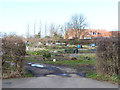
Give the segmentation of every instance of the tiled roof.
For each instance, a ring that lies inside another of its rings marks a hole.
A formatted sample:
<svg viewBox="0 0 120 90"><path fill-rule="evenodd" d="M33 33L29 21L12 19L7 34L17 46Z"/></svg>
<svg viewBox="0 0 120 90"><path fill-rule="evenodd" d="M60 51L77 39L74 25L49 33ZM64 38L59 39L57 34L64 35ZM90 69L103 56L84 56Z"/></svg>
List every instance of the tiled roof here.
<svg viewBox="0 0 120 90"><path fill-rule="evenodd" d="M108 31L101 29L83 29L86 31L84 33L82 32L83 33L79 36L82 37L84 35L86 36L84 37L109 37L113 34L109 31ZM67 34L68 32L68 39L72 39L76 36L75 35L76 30L74 29L68 29ZM90 32L93 33L95 34L90 34ZM65 35L64 38L66 37Z"/></svg>

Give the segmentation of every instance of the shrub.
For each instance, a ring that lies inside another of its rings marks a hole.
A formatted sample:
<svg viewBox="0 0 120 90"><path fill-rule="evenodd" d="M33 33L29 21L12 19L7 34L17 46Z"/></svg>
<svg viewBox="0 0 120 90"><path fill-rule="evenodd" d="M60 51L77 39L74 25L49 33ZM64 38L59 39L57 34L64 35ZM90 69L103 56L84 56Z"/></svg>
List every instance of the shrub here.
<svg viewBox="0 0 120 90"><path fill-rule="evenodd" d="M30 51L26 51L27 56L28 55L31 55L33 53Z"/></svg>
<svg viewBox="0 0 120 90"><path fill-rule="evenodd" d="M73 48L69 48L71 49L65 49L65 52L68 53L73 53L74 52Z"/></svg>
<svg viewBox="0 0 120 90"><path fill-rule="evenodd" d="M74 40L69 40L63 41L68 44L75 45L81 44L84 45L88 45L94 42L92 41L94 40L84 39L78 39L80 40L76 39L72 39Z"/></svg>
<svg viewBox="0 0 120 90"><path fill-rule="evenodd" d="M51 53L43 53L43 57L44 61L47 57L48 60L51 56Z"/></svg>
<svg viewBox="0 0 120 90"><path fill-rule="evenodd" d="M26 51L26 54L31 55L42 55L42 53L50 52L47 50L40 50L38 51Z"/></svg>
<svg viewBox="0 0 120 90"><path fill-rule="evenodd" d="M96 43L98 47L97 46L97 51L96 55L97 53L96 67L99 74L111 76L115 74L120 75L119 73L120 71L120 66L117 64L120 63L120 61L118 57L119 55L119 51L120 47L119 45L120 39L117 38L119 37L112 37L110 38L103 38L97 39L97 43Z"/></svg>
<svg viewBox="0 0 120 90"><path fill-rule="evenodd" d="M63 51L58 51L58 53L63 53Z"/></svg>
<svg viewBox="0 0 120 90"><path fill-rule="evenodd" d="M6 38L2 39L2 47L3 51L2 60L2 69L3 73L1 74L3 74L3 78L7 78L15 76L21 76L23 73L22 67L24 58L26 51L25 53L26 48L25 44L20 37L14 36L7 36L9 37L4 37Z"/></svg>

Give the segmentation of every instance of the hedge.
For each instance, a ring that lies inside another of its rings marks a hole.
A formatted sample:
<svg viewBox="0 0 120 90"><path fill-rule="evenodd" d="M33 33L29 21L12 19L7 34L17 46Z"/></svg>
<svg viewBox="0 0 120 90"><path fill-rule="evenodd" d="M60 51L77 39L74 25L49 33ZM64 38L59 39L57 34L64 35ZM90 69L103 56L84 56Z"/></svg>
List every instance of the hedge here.
<svg viewBox="0 0 120 90"><path fill-rule="evenodd" d="M96 43L98 47L97 48L97 53L96 53L97 55L96 66L98 74L106 75L108 76L117 75L115 74L120 75L120 66L119 64L120 62L119 58L120 54L119 56L120 52L119 54L120 48L120 43L119 45L120 39L117 37L111 37L109 38L101 38L97 39L97 43Z"/></svg>
<svg viewBox="0 0 120 90"><path fill-rule="evenodd" d="M3 78L18 77L22 76L23 74L23 66L22 68L24 58L26 51L25 52L26 48L25 44L22 40L21 37L15 36L9 36L2 39L2 49L3 53L2 58L2 72Z"/></svg>

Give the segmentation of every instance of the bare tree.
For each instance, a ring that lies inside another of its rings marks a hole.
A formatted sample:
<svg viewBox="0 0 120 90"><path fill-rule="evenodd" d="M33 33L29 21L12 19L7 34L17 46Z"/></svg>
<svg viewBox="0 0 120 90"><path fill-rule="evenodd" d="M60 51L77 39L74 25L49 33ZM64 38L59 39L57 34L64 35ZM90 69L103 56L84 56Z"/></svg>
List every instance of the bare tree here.
<svg viewBox="0 0 120 90"><path fill-rule="evenodd" d="M53 37L55 32L56 32L55 25L53 24L51 24L49 28L50 32L50 37Z"/></svg>
<svg viewBox="0 0 120 90"><path fill-rule="evenodd" d="M34 24L34 36L35 38L36 26L36 21Z"/></svg>
<svg viewBox="0 0 120 90"><path fill-rule="evenodd" d="M62 28L62 32L64 36L65 39L68 39L70 37L68 36L72 34L72 32L67 29L71 29L71 25L69 23L65 23Z"/></svg>
<svg viewBox="0 0 120 90"><path fill-rule="evenodd" d="M68 39L68 34L69 34L67 30L68 30L68 25L69 27L68 23L65 23L64 28L63 29L65 38Z"/></svg>
<svg viewBox="0 0 120 90"><path fill-rule="evenodd" d="M29 38L29 23L27 26L27 38Z"/></svg>
<svg viewBox="0 0 120 90"><path fill-rule="evenodd" d="M57 30L57 34L62 34L60 35L64 36L66 31L64 29L64 25L58 25L56 29Z"/></svg>
<svg viewBox="0 0 120 90"><path fill-rule="evenodd" d="M42 27L41 20L39 26L39 30L38 35L40 39L41 37L41 29Z"/></svg>
<svg viewBox="0 0 120 90"><path fill-rule="evenodd" d="M84 32L87 25L86 19L82 14L78 15L76 14L72 16L70 21L67 23L69 24L67 24L69 29L73 29L75 32L75 37L78 37L79 40L81 34Z"/></svg>
<svg viewBox="0 0 120 90"><path fill-rule="evenodd" d="M47 36L47 22L45 22L45 36Z"/></svg>
<svg viewBox="0 0 120 90"><path fill-rule="evenodd" d="M55 36L57 40L58 39L63 38L63 34L64 34L63 30L63 26L61 25L57 25L55 29L54 36L54 38Z"/></svg>

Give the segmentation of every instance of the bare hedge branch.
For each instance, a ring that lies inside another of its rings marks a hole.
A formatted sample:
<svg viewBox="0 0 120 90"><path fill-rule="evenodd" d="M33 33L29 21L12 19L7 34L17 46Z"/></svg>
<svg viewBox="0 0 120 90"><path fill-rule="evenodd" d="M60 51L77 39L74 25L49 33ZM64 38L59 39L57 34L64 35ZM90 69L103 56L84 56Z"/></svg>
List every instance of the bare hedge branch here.
<svg viewBox="0 0 120 90"><path fill-rule="evenodd" d="M97 56L96 67L99 74L107 75L110 76L114 74L120 75L120 68L119 61L120 63L119 56L120 44L119 46L120 39L117 37L112 37L110 38L101 38L97 39L97 43L96 41L98 47L97 48L97 54L96 52Z"/></svg>
<svg viewBox="0 0 120 90"><path fill-rule="evenodd" d="M22 40L21 37L15 36L7 36L9 37L4 37L6 38L2 39L2 47L3 51L2 60L2 69L3 73L2 71L3 78L7 78L11 77L20 76L23 74L22 67L24 58L26 51L25 52L26 48L25 44Z"/></svg>

